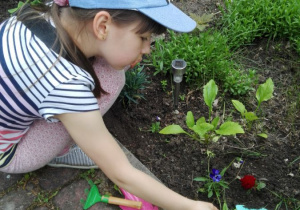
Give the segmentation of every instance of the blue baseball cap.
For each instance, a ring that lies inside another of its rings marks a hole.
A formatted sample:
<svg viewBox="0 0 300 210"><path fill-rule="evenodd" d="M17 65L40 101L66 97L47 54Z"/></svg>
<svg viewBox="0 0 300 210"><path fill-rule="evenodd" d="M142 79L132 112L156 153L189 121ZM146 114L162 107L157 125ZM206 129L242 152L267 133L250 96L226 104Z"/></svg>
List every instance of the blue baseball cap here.
<svg viewBox="0 0 300 210"><path fill-rule="evenodd" d="M87 9L121 9L136 10L140 12L169 29L179 32L189 32L193 30L196 26L196 22L175 6L168 0L69 0L69 4L71 7L75 7Z"/></svg>

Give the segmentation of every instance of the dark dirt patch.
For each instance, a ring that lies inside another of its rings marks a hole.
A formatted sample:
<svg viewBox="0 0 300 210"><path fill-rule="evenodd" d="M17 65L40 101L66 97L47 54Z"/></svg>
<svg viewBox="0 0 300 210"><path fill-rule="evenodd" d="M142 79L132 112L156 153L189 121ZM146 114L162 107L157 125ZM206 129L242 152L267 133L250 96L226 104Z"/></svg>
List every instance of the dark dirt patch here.
<svg viewBox="0 0 300 210"><path fill-rule="evenodd" d="M194 182L193 178L207 175L208 161L206 153L207 148L214 153L215 157L210 160L210 168L224 169L235 157L242 157L244 161L243 167L239 169L230 166L223 178L230 183L229 188L226 192L226 198L229 208L234 209L235 204L243 204L252 208L265 206L269 210L274 209L281 200L268 190L275 192L287 198L295 198L300 200L300 161L295 161L300 155L299 129L300 131L299 91L300 71L299 56L290 49L289 43L283 40L267 42L264 38L245 48L240 50L236 57L245 67L256 69L258 73L260 83L271 77L275 85L274 98L263 104L261 113L263 130L269 134L268 139L259 138L252 132L228 138L222 138L218 143L206 146L190 139L183 135L173 136L166 136L148 131L156 116L161 117L161 128L171 124L179 124L184 126L186 111L192 111L197 119L202 116L208 117L208 110L203 100L201 90L191 90L182 83L181 94L185 94L185 100L179 103L178 114L174 114L171 83L171 77L152 76L153 69L145 68L151 82L143 92L146 100L140 101L138 105L133 104L125 109L120 102L115 103L111 110L105 115L104 119L108 129L162 181L167 186L185 196L195 199L213 201L217 205L217 200L207 198L206 194L196 193L202 183ZM198 14L218 12L216 0L208 0L202 1L193 0L189 1L174 2L184 10ZM250 173L267 184L267 189L247 193L241 186L236 176L243 176ZM232 116L234 121L239 121L239 115L234 111L230 102L231 96L219 98L219 106L214 109L214 113L223 114L223 104L225 103L225 116ZM249 110L255 110L255 93L251 93L248 97L240 98ZM1 19L5 18L7 9L15 6L17 1L1 1ZM167 90L163 92L160 81L167 80L168 84ZM295 209L291 204L287 209Z"/></svg>

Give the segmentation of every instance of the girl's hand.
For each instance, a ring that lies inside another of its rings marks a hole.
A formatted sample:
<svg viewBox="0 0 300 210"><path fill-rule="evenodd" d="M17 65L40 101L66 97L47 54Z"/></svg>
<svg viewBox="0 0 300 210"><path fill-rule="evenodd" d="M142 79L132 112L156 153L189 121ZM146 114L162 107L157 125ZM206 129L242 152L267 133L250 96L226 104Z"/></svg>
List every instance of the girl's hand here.
<svg viewBox="0 0 300 210"><path fill-rule="evenodd" d="M218 210L218 208L217 208L211 203L200 201L196 201L194 207L191 208L191 210Z"/></svg>

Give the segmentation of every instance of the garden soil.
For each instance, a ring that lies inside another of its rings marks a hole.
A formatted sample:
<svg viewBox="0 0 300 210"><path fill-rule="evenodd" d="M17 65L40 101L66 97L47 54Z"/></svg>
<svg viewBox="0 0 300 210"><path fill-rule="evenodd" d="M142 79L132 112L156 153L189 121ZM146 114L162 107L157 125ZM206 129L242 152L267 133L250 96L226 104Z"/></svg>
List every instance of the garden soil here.
<svg viewBox="0 0 300 210"><path fill-rule="evenodd" d="M274 96L271 100L262 103L260 123L255 123L252 129L234 137L221 137L218 142L206 145L191 139L184 135L163 135L151 132L151 124L155 122L157 116L161 118L160 124L162 128L171 124L177 124L188 130L185 125L185 119L187 111L192 111L196 119L203 116L208 118L208 109L203 99L201 87L197 89L191 89L182 82L181 87L182 100L180 99L178 108L174 109L172 81L171 75L158 75L154 77L151 67L144 68L150 82L142 92L146 100L140 100L138 104L131 104L126 106L118 100L104 117L105 122L110 132L166 185L170 188L189 198L214 202L218 207L218 202L215 196L208 198L206 193L197 192L199 188L204 188L204 183L193 181L193 178L207 176L212 167L220 170L229 166L222 179L229 183L229 188L221 196L221 201L226 200L230 209L234 209L237 204L242 204L249 208L255 208L264 207L270 210L275 209L280 202L285 202L288 209L296 210L295 203L292 199L300 199L300 119L299 96L300 70L299 57L290 47L289 42L282 40L273 41L262 38L257 40L251 45L239 50L235 57L236 61L241 63L245 68L251 68L257 71L259 84L265 82L267 78L272 78L275 87ZM223 121L230 117L234 121L242 123L239 115L231 103L231 99L237 99L244 103L248 111L255 111L256 105L255 92L250 92L248 96L239 98L226 94L221 95L223 89L219 89L218 101L213 108L213 115L223 116ZM220 1L215 0L191 1L174 1L182 10L200 15L214 13L216 17L220 14L218 8ZM242 188L239 178L245 175L254 175L257 180L265 183L266 187L260 190L247 191ZM1 20L7 17L7 8L13 8L17 2L10 0L1 3ZM255 130L261 130L268 134L268 139L256 136ZM236 158L242 158L243 164L237 169L231 161L237 162ZM161 80L167 80L168 84L165 90L162 89ZM208 151L213 153L215 157L208 158ZM283 205L280 209L286 209Z"/></svg>

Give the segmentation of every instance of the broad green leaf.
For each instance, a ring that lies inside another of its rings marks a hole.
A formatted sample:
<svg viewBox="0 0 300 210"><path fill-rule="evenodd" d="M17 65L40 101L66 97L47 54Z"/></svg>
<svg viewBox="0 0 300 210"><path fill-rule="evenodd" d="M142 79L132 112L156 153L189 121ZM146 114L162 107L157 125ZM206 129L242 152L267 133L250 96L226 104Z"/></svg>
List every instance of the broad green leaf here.
<svg viewBox="0 0 300 210"><path fill-rule="evenodd" d="M160 69L162 72L164 64L162 60L160 63Z"/></svg>
<svg viewBox="0 0 300 210"><path fill-rule="evenodd" d="M214 128L214 126L208 123L203 123L193 126L192 130L198 134L201 138L204 138L204 136L206 133Z"/></svg>
<svg viewBox="0 0 300 210"><path fill-rule="evenodd" d="M198 125L202 123L206 123L205 117L202 117L198 119L196 123L196 125Z"/></svg>
<svg viewBox="0 0 300 210"><path fill-rule="evenodd" d="M274 89L274 85L272 80L270 77L265 83L260 85L256 93L256 97L258 101L259 104L264 101L266 101L272 98Z"/></svg>
<svg viewBox="0 0 300 210"><path fill-rule="evenodd" d="M213 19L214 14L210 13L212 14L204 14L201 16L199 16L193 13L190 13L191 18L192 18L198 23L196 24L202 25L210 22L214 20Z"/></svg>
<svg viewBox="0 0 300 210"><path fill-rule="evenodd" d="M215 136L212 138L212 142L217 142L219 140L220 136Z"/></svg>
<svg viewBox="0 0 300 210"><path fill-rule="evenodd" d="M207 191L206 190L205 188L198 188L197 192L203 193Z"/></svg>
<svg viewBox="0 0 300 210"><path fill-rule="evenodd" d="M253 121L259 119L254 112L246 112L245 115L245 119L248 121Z"/></svg>
<svg viewBox="0 0 300 210"><path fill-rule="evenodd" d="M209 191L208 194L208 198L212 197L213 195L213 191Z"/></svg>
<svg viewBox="0 0 300 210"><path fill-rule="evenodd" d="M212 110L212 106L217 94L218 90L218 88L214 81L215 80L210 80L204 87L203 94L204 100L207 106L209 107L210 111Z"/></svg>
<svg viewBox="0 0 300 210"><path fill-rule="evenodd" d="M208 178L204 177L197 177L192 180L197 181L199 181L204 182L210 180Z"/></svg>
<svg viewBox="0 0 300 210"><path fill-rule="evenodd" d="M268 138L268 135L264 133L261 133L257 135L259 136L266 139Z"/></svg>
<svg viewBox="0 0 300 210"><path fill-rule="evenodd" d="M220 185L224 188L228 189L229 187L228 188L228 183L226 182L221 182L223 181L219 182L219 186Z"/></svg>
<svg viewBox="0 0 300 210"><path fill-rule="evenodd" d="M234 135L238 133L244 133L244 131L241 126L237 123L229 121L221 125L219 129L215 131L217 134L224 135Z"/></svg>
<svg viewBox="0 0 300 210"><path fill-rule="evenodd" d="M10 9L7 11L11 14L12 14L19 10L24 4L24 2L20 1L19 2L17 8Z"/></svg>
<svg viewBox="0 0 300 210"><path fill-rule="evenodd" d="M256 189L259 190L263 189L264 187L265 189L266 184L263 182L259 182L257 185Z"/></svg>
<svg viewBox="0 0 300 210"><path fill-rule="evenodd" d="M12 8L14 9L10 9L9 8L8 13L12 14L19 10L19 8Z"/></svg>
<svg viewBox="0 0 300 210"><path fill-rule="evenodd" d="M33 6L41 4L41 0L35 0L31 2L31 6L32 4Z"/></svg>
<svg viewBox="0 0 300 210"><path fill-rule="evenodd" d="M162 134L180 134L182 133L187 134L187 132L182 129L179 125L170 125L162 129L159 133Z"/></svg>
<svg viewBox="0 0 300 210"><path fill-rule="evenodd" d="M247 110L246 110L244 105L242 104L244 103L242 103L237 100L232 100L232 102L234 106L242 115L243 117L246 111L247 112Z"/></svg>
<svg viewBox="0 0 300 210"><path fill-rule="evenodd" d="M223 205L222 210L229 210L229 209L226 202L224 202Z"/></svg>
<svg viewBox="0 0 300 210"><path fill-rule="evenodd" d="M203 31L207 28L206 27L210 26L207 24L203 24L201 25L197 25L197 29L202 32Z"/></svg>
<svg viewBox="0 0 300 210"><path fill-rule="evenodd" d="M214 127L215 130L219 122L219 119L221 118L217 117L213 119L211 123Z"/></svg>
<svg viewBox="0 0 300 210"><path fill-rule="evenodd" d="M193 113L190 111L187 112L186 121L186 125L189 126L187 127L191 129L195 124Z"/></svg>

